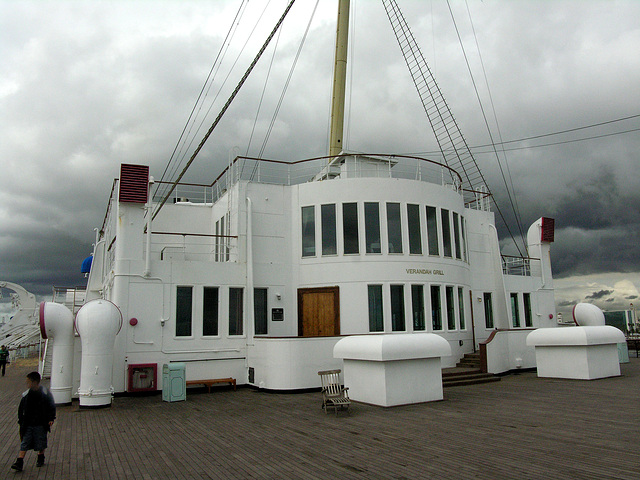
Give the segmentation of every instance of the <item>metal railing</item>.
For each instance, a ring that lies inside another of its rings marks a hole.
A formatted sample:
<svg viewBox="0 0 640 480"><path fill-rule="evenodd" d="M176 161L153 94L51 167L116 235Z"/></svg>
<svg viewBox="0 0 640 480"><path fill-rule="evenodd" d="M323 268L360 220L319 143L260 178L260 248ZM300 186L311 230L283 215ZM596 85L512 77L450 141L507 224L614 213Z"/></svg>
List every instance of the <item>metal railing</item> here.
<svg viewBox="0 0 640 480"><path fill-rule="evenodd" d="M461 187L462 179L455 170L439 162L421 157L405 155L371 154L354 154L335 156L324 156L290 162L241 156L236 157L211 184L180 183L172 194L173 202L212 203L222 196L230 187L243 180L259 183L282 185L295 185L313 181L321 181L336 178L349 178L380 177L410 179L441 185L448 185L463 195ZM158 186L154 195L154 201L159 201L163 196L163 191L170 186L172 182L156 182ZM478 200L478 193L483 198L490 195L485 192L463 192L470 202Z"/></svg>

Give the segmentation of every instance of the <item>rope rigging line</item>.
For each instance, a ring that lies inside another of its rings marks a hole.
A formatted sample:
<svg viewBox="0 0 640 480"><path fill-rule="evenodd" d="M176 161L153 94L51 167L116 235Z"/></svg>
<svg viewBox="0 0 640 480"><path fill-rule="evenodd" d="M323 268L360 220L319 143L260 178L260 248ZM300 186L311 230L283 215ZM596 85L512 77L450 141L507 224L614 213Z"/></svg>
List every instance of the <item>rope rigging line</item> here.
<svg viewBox="0 0 640 480"><path fill-rule="evenodd" d="M170 191L166 194L161 202L155 210L152 218L155 219L159 212L162 208L199 153L235 98L237 94L242 87L274 36L278 30L295 2L295 0L291 0L285 9L282 15L267 38L256 56L246 71L238 84L205 135L176 180L172 184Z"/></svg>
<svg viewBox="0 0 640 480"><path fill-rule="evenodd" d="M196 118L200 117L204 104L204 99L200 104L196 116L191 125L184 141L178 153L180 160L174 167L169 178L173 178L185 161L187 156L188 150L191 149L197 137L210 113L232 74L244 51L255 32L271 2L270 0L266 4L239 52L217 91L209 106L196 127ZM232 25L233 33L226 43L216 74L220 69L223 61L231 45L232 40L236 33L241 20L239 19ZM205 98L209 96L214 80L212 79L207 88ZM247 4L246 3L240 19L244 14ZM191 138L188 143L187 138ZM168 188L165 184L165 188Z"/></svg>
<svg viewBox="0 0 640 480"><path fill-rule="evenodd" d="M509 202L511 206L525 251L528 257L528 248L518 209L514 201L515 192L512 196L513 184L506 157L504 158L507 171L511 183L511 187L507 181L500 157L496 148L492 133L490 128L484 107L482 103L474 76L472 72L463 42L449 0L447 0L447 4L452 20L459 42L465 61L480 108L485 125L494 150L495 155L503 181ZM475 30L472 22L472 27L477 46L477 37L475 37ZM484 73L484 65L481 57L480 59ZM492 107L493 105L490 90L489 91ZM515 239L512 235L512 240L517 244ZM486 71L485 73L485 82L486 80ZM494 198L494 204L497 206ZM471 20L470 12L469 17ZM502 220L506 223L505 219Z"/></svg>
<svg viewBox="0 0 640 480"><path fill-rule="evenodd" d="M522 257L522 253L499 206L496 202L486 181L476 162L464 137L407 23L398 5L396 0L381 0L386 12L417 91L443 157L445 165L461 171L463 182L463 191L473 198L465 199L465 203L475 200L475 192L484 191L493 199L493 203L516 247Z"/></svg>
<svg viewBox="0 0 640 480"><path fill-rule="evenodd" d="M210 113L215 103L221 94L241 56L253 35L272 0L269 0L262 11L260 16L254 25L254 26L244 43L234 62L227 73L215 96L205 114L200 122L196 131L183 154L183 161L186 156L187 149L191 148L198 132L199 132Z"/></svg>
<svg viewBox="0 0 640 480"><path fill-rule="evenodd" d="M317 0L308 23L306 29L302 38L295 57L291 67L282 92L275 110L265 138L261 147L258 157L262 158L276 119L281 107L289 85L294 72L309 31L320 0Z"/></svg>
<svg viewBox="0 0 640 480"><path fill-rule="evenodd" d="M273 128L281 107L296 66L304 45L318 6L320 0L317 0L302 38L295 57L291 67L280 97L276 107L272 116L272 118L260 150L257 157L262 158ZM252 181L258 168L258 162L253 167L250 177Z"/></svg>
<svg viewBox="0 0 640 480"><path fill-rule="evenodd" d="M207 96L211 85L215 77L214 71L217 63L219 68L222 61L221 56L223 52L228 48L228 43L233 32L235 33L238 19L241 15L243 8L247 3L243 0L231 23L228 31L214 60L213 64L195 102L178 140L161 176L160 182L164 181L166 175L174 159L191 121L194 116L196 109L203 98L203 92ZM201 110L198 110L197 116ZM160 183L158 186L156 190L158 190ZM177 169L175 167L172 171Z"/></svg>
<svg viewBox="0 0 640 480"><path fill-rule="evenodd" d="M188 150L192 147L197 135L201 130L212 109L223 90L248 44L255 32L272 0L269 0L264 7L259 17L256 21L252 29L228 71L226 76L217 91L206 112L202 117L193 135L191 133L195 125L195 119L189 130L187 137L191 138L188 144L184 143L180 151L181 158L179 163L175 167L171 177L176 174L180 166L185 161ZM225 57L231 43L231 39L227 43L223 57ZM208 96L210 90L213 85L213 80L208 86L206 96ZM196 116L200 116L204 102L202 102ZM232 37L235 35L239 22L237 22ZM221 66L221 60L219 67Z"/></svg>

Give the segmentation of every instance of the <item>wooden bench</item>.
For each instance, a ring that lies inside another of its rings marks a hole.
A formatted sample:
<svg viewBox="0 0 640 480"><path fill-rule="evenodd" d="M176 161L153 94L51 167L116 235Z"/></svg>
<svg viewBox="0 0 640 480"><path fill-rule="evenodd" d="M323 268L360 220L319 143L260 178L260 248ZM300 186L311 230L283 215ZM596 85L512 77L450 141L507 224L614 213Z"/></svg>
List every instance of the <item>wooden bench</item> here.
<svg viewBox="0 0 640 480"><path fill-rule="evenodd" d="M220 379L193 380L187 380L186 383L187 386L194 385L202 385L207 387L209 394L211 391L211 386L215 384L224 383L228 383L233 386L234 392L236 389L236 379L232 378L222 378Z"/></svg>

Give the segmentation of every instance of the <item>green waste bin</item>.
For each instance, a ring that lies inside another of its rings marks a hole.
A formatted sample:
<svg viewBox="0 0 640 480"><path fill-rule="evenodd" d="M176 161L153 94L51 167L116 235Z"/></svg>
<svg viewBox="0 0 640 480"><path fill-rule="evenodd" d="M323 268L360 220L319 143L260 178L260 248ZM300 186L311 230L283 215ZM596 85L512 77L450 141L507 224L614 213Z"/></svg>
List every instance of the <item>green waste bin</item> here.
<svg viewBox="0 0 640 480"><path fill-rule="evenodd" d="M186 363L175 363L163 364L163 376L162 399L164 401L171 402L182 401L186 400Z"/></svg>

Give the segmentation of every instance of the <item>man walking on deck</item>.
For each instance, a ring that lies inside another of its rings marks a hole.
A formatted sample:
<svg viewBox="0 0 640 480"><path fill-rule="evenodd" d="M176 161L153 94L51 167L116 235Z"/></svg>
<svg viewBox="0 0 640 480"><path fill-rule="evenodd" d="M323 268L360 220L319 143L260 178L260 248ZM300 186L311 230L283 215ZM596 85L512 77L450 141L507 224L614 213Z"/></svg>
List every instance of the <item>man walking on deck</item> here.
<svg viewBox="0 0 640 480"><path fill-rule="evenodd" d="M56 417L55 402L50 392L44 387L40 385L41 378L39 372L32 372L27 375L27 385L29 389L23 393L18 412L18 420L20 427L20 436L21 440L20 451L17 459L11 468L18 471L22 471L24 459L27 451L32 449L38 452L36 467L44 466L44 452L47 446L47 435Z"/></svg>
<svg viewBox="0 0 640 480"><path fill-rule="evenodd" d="M0 347L0 368L2 371L2 376L5 376L6 365L8 360L9 355L9 351L5 345L2 345L2 347Z"/></svg>

